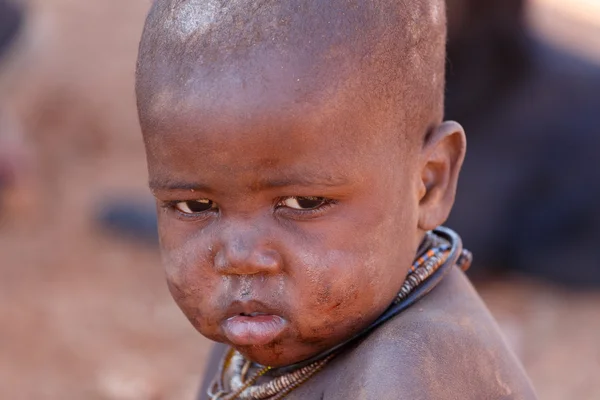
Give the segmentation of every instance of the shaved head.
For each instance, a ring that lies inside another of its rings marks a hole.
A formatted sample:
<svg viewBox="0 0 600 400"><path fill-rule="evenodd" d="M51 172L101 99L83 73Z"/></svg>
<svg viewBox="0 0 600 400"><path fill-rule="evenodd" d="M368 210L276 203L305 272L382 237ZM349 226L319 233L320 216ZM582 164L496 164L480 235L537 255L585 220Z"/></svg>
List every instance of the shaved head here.
<svg viewBox="0 0 600 400"><path fill-rule="evenodd" d="M446 28L444 0L394 0L359 1L355 0L227 0L159 0L154 3L147 20L140 46L137 75L137 96L142 123L154 121L153 110L183 106L190 97L209 97L214 106L226 110L236 106L227 102L231 97L221 89L224 84L237 86L236 92L249 87L277 86L279 92L289 100L289 92L294 94L292 103L296 107L320 104L333 97L353 99L353 108L369 114L372 118L389 119L390 129L405 131L421 137L442 119ZM282 100L282 107L291 107Z"/></svg>

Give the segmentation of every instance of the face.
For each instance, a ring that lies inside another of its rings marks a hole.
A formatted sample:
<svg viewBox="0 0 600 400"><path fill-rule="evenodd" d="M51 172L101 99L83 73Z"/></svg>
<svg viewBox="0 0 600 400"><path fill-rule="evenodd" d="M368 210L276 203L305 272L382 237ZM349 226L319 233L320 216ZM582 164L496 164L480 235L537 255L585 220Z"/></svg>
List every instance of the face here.
<svg viewBox="0 0 600 400"><path fill-rule="evenodd" d="M381 119L364 108L356 95L347 95L341 90L315 90L308 101L298 102L299 84L292 71L277 78L277 84L270 85L256 73L242 79L224 72L201 90L182 91L159 90L141 118L147 149L151 189L158 202L159 232L167 280L172 295L191 323L206 337L233 346L248 357L264 365L281 366L303 360L338 343L372 322L391 302L401 285L423 233L418 226L420 176L416 149Z"/></svg>

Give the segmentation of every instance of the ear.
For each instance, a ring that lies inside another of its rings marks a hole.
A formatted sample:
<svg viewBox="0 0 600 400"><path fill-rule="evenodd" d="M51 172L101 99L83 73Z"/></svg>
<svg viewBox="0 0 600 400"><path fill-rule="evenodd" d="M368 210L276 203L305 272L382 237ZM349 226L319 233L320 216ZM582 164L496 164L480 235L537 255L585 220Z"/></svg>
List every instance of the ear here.
<svg viewBox="0 0 600 400"><path fill-rule="evenodd" d="M431 230L444 223L448 217L454 202L459 172L463 162L466 150L466 137L463 129L457 122L444 122L435 129L427 139L421 153L421 178L419 194L419 228L425 230Z"/></svg>

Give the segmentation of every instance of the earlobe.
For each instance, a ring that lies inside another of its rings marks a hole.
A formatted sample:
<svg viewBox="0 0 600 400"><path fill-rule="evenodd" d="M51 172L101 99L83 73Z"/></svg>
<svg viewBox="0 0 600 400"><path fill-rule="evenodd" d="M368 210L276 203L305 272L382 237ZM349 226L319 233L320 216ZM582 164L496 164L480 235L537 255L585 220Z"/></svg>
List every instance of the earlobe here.
<svg viewBox="0 0 600 400"><path fill-rule="evenodd" d="M419 228L423 230L431 230L444 223L448 217L454 201L459 173L466 151L466 137L463 129L457 122L448 121L438 126L423 147L421 157L421 186L426 190L421 192L419 208Z"/></svg>

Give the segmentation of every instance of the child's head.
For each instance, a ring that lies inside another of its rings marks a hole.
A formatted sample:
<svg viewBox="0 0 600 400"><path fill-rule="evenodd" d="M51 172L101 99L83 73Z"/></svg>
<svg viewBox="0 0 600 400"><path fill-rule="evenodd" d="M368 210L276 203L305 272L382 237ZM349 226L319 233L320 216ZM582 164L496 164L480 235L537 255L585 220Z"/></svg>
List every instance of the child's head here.
<svg viewBox="0 0 600 400"><path fill-rule="evenodd" d="M424 233L445 221L453 201L458 172L464 153L464 134L456 123L441 123L444 79L445 15L444 0L325 0L159 0L153 6L142 37L137 76L138 107L147 151L151 188L159 203L159 231L169 287L178 304L195 327L208 338L230 344L258 363L279 366L299 361L335 345L372 322L392 301L403 281Z"/></svg>

